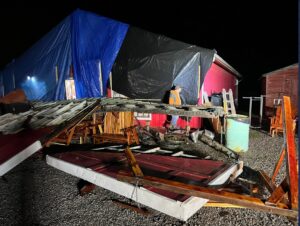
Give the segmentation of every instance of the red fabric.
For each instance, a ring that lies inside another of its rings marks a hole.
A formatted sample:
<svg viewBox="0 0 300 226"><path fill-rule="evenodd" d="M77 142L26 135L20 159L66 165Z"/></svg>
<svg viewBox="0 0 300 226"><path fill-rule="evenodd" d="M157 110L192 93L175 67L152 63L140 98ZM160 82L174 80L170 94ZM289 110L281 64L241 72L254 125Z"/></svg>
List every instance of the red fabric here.
<svg viewBox="0 0 300 226"><path fill-rule="evenodd" d="M12 157L20 152L41 138L49 132L49 129L45 128L46 129L41 129L35 130L27 129L20 132L16 134L0 135L0 164L4 163Z"/></svg>

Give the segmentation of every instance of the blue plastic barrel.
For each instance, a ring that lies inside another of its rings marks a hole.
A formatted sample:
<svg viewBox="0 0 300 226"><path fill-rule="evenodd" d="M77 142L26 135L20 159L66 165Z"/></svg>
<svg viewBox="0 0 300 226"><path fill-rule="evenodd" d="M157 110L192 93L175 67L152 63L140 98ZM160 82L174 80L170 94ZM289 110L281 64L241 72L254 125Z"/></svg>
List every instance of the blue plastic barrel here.
<svg viewBox="0 0 300 226"><path fill-rule="evenodd" d="M237 115L233 116L228 116L226 119L226 129L225 131L226 147L236 152L244 152L248 151L249 145L249 127L250 129L249 117L242 115Z"/></svg>

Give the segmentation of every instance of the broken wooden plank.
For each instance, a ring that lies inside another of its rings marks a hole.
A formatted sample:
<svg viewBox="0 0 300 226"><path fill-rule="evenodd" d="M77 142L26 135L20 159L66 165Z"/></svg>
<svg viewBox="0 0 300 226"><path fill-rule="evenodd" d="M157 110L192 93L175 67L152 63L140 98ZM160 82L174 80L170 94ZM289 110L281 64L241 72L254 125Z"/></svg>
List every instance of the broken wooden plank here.
<svg viewBox="0 0 300 226"><path fill-rule="evenodd" d="M284 199L284 195L288 192L288 185L285 178L279 186L275 188L271 195L266 202L266 204L271 205L272 205L276 206L280 201Z"/></svg>
<svg viewBox="0 0 300 226"><path fill-rule="evenodd" d="M204 203L204 207L212 207L227 208L244 208L246 207L231 204L227 203L218 202L212 201L207 202L205 205Z"/></svg>
<svg viewBox="0 0 300 226"><path fill-rule="evenodd" d="M298 212L294 210L286 209L270 206L265 205L263 201L257 198L252 197L224 191L219 191L215 189L186 184L180 182L163 179L155 177L147 176L138 179L127 175L119 174L117 178L118 180L136 184L138 180L139 185L145 185L154 187L162 189L168 191L175 192L179 194L184 194L203 198L220 202L228 203L236 205L243 206L249 208L263 211L295 218L297 218Z"/></svg>
<svg viewBox="0 0 300 226"><path fill-rule="evenodd" d="M125 151L125 154L129 164L130 165L133 172L135 176L139 177L143 177L144 176L143 173L140 168L134 156L129 147L128 145L127 148L123 151Z"/></svg>
<svg viewBox="0 0 300 226"><path fill-rule="evenodd" d="M280 156L277 162L273 171L272 177L271 180L274 184L275 180L275 179L279 171L284 159L286 150L285 149L284 147L281 152Z"/></svg>
<svg viewBox="0 0 300 226"><path fill-rule="evenodd" d="M257 172L259 172L259 175L264 183L266 187L269 191L271 193L276 189L276 185L273 183L271 179L264 171L261 170Z"/></svg>

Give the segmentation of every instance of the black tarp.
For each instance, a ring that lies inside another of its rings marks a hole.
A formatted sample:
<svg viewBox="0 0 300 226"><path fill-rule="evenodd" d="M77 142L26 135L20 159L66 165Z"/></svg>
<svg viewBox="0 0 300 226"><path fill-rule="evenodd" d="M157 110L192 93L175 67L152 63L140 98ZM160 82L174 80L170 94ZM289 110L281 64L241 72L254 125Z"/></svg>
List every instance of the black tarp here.
<svg viewBox="0 0 300 226"><path fill-rule="evenodd" d="M160 35L156 34L134 27L130 27L127 33L112 70L112 84L113 90L130 98L147 99L159 99L164 100L169 91L173 85L178 85L182 87L181 97L184 104L197 104L198 76L199 64L201 75L201 86L205 76L212 63L214 55L216 51L199 47L185 43Z"/></svg>

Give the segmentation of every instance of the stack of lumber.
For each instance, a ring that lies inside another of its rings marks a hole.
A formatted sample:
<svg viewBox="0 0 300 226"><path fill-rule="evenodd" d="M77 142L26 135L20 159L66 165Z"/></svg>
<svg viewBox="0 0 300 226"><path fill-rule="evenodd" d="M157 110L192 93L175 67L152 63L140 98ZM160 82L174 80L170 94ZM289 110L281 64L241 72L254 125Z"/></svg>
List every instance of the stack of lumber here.
<svg viewBox="0 0 300 226"><path fill-rule="evenodd" d="M104 133L113 134L124 134L124 131L123 133L122 129L127 128L133 126L134 120L133 116L133 112L107 112L105 117L104 124Z"/></svg>

